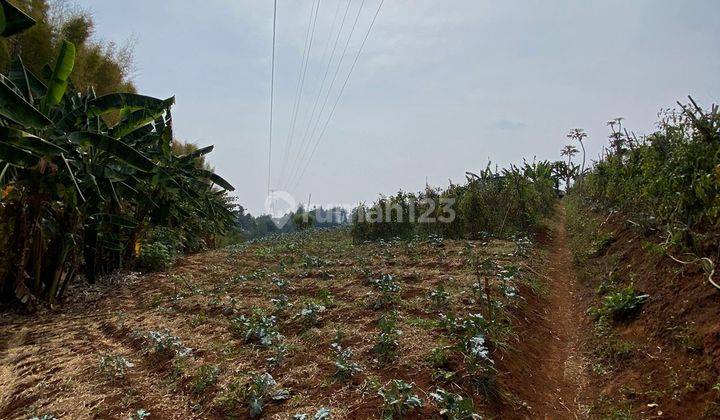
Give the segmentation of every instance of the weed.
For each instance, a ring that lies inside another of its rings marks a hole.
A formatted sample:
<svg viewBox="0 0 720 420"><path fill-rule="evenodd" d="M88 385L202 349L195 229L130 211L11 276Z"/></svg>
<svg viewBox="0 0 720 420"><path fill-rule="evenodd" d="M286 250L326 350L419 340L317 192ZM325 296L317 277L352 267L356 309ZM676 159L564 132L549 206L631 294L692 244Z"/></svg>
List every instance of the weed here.
<svg viewBox="0 0 720 420"><path fill-rule="evenodd" d="M191 383L191 388L195 394L200 394L210 387L214 386L217 382L221 370L217 366L207 365L201 365L198 369Z"/></svg>
<svg viewBox="0 0 720 420"><path fill-rule="evenodd" d="M599 308L589 308L588 313L598 319L604 317L609 317L615 321L624 321L636 316L649 296L646 294L638 294L632 285L606 296L603 300Z"/></svg>

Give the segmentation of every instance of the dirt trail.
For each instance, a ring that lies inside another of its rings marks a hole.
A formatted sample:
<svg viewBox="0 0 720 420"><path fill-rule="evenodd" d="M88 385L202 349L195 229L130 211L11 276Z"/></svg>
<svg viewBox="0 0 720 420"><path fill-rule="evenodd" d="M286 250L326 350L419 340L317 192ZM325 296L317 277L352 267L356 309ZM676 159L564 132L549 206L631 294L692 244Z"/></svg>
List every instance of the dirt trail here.
<svg viewBox="0 0 720 420"><path fill-rule="evenodd" d="M545 305L541 310L542 321L536 333L545 334L539 337L540 351L540 383L536 384L537 399L535 408L539 415L547 419L564 419L583 418L587 416L580 402L580 396L586 385L586 361L580 348L582 324L584 318L579 287L571 261L571 255L567 245L567 234L565 226L565 210L563 206L559 206L557 211L556 226L547 244L550 251L547 283L548 291Z"/></svg>
<svg viewBox="0 0 720 420"><path fill-rule="evenodd" d="M576 418L582 415L582 409L579 399L582 391L586 385L585 360L579 345L581 337L582 320L584 319L579 289L567 243L567 234L565 224L565 208L561 204L558 208L557 226L553 235L550 258L550 271L551 281L549 285L548 305L546 315L552 340L548 340L547 359L544 365L547 376L556 386L544 389L547 411L546 417L559 418Z"/></svg>

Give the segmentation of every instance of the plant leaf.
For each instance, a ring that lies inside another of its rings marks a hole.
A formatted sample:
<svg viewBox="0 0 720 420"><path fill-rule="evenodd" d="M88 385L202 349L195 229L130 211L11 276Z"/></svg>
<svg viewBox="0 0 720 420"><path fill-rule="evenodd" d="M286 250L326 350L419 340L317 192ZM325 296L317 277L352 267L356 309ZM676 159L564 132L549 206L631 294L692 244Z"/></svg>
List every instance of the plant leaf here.
<svg viewBox="0 0 720 420"><path fill-rule="evenodd" d="M39 158L31 153L7 143L3 142L0 142L0 160L1 160L19 167L28 168L34 167L38 164Z"/></svg>
<svg viewBox="0 0 720 420"><path fill-rule="evenodd" d="M8 37L21 32L31 27L35 24L34 20L22 11L14 6L8 0L0 0L0 6L2 9L2 17L0 20L0 36Z"/></svg>
<svg viewBox="0 0 720 420"><path fill-rule="evenodd" d="M68 137L71 142L81 145L85 147L90 146L98 149L110 154L119 160L139 170L148 172L153 170L156 166L154 162L132 147L121 141L111 137L102 134L89 132L72 132Z"/></svg>
<svg viewBox="0 0 720 420"><path fill-rule="evenodd" d="M22 97L17 88L11 81L3 76L0 76L0 115L1 115L19 124L33 128L42 128L51 124L51 121L43 114Z"/></svg>
<svg viewBox="0 0 720 420"><path fill-rule="evenodd" d="M59 104L67 88L69 76L73 69L75 60L75 45L71 42L67 41L63 41L58 56L50 81L47 92L43 102L43 110L47 111L51 106L55 106Z"/></svg>
<svg viewBox="0 0 720 420"><path fill-rule="evenodd" d="M0 127L0 141L11 144L16 147L28 150L44 156L57 156L64 152L65 150L58 146L32 134L16 129L8 127Z"/></svg>

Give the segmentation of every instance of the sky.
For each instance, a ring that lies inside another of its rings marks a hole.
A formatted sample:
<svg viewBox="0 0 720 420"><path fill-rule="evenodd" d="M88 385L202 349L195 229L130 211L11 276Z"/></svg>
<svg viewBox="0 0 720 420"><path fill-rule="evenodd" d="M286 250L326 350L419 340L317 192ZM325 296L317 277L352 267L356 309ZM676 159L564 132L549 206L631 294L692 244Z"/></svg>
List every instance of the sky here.
<svg viewBox="0 0 720 420"><path fill-rule="evenodd" d="M536 158L557 160L570 128L585 128L588 160L596 158L607 141L607 120L623 116L626 127L640 135L652 132L659 111L691 96L704 106L720 102L720 2L713 0L667 1L655 0L611 1L579 1L385 0L371 30L367 32L381 0L330 0L278 0L270 188L287 191L296 200L319 205L369 203L382 194L423 189L426 182L435 187L464 181L466 171L477 171L489 164L502 166ZM95 17L97 39L135 44L135 70L133 79L140 93L158 97L176 96L173 117L176 137L202 145L216 145L208 159L218 172L235 186L238 202L254 214L263 213L267 195L273 11L272 0L139 1L85 0L77 3ZM308 38L311 42L306 67L303 60ZM305 67L301 96L297 91Z"/></svg>

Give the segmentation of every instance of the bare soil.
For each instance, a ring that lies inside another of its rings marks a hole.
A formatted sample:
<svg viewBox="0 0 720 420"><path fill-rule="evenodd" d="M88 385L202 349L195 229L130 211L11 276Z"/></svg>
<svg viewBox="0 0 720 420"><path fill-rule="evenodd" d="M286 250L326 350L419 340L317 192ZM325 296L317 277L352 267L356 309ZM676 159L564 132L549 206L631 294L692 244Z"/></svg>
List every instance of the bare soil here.
<svg viewBox="0 0 720 420"><path fill-rule="evenodd" d="M151 418L246 418L249 413L245 401L232 401L230 408L220 402L234 383L247 384L252 373L270 372L280 387L290 389L291 399L280 403L265 401L264 417L286 419L299 412L313 413L321 407L329 407L334 418L380 418L382 403L376 389L394 378L414 383L414 391L426 403L421 410L408 414L408 418L438 418L440 411L428 395L439 387L472 399L477 412L487 418L584 418L580 397L587 384L587 362L580 350L583 310L565 239L564 216L562 208L554 227L539 234L536 243L525 253L518 253L516 242L495 240L487 243L445 240L443 244L395 242L353 245L347 231L327 231L250 244L242 248L212 251L184 258L171 272L136 276L120 274L100 285L78 285L59 309L41 311L31 315L6 312L0 316L0 418L25 418L50 414L60 418L125 418L141 409L151 412ZM493 397L479 391L460 351L452 351L445 366L439 367L430 360L434 349L455 343L438 323L440 311L462 316L486 312L482 300L473 295L472 286L478 279L470 264L469 251L492 258L499 266L520 268L516 277L508 282L518 289L520 297L504 296L497 278L491 281L493 297L502 303L503 311L494 315L508 330L491 337L499 343L491 349L496 369ZM267 365L272 350L246 342L230 330L231 319L258 307L272 313L271 299L279 294L271 279L276 276L290 280L287 295L294 307L277 313L280 329L292 351L278 368ZM396 361L382 364L373 350L379 333L378 320L384 311L372 308L376 293L366 280L392 273L403 287L397 308L399 328L403 331ZM168 330L193 351L190 357L159 357L137 334ZM351 346L362 373L345 382L336 377L330 345L339 330L345 346ZM295 314L309 301L324 302L327 308L317 325L303 328ZM99 369L102 356L122 356L133 364L122 378L110 377ZM198 393L196 387L200 366L219 367L219 379ZM433 308L428 294L442 284L451 296L445 308Z"/></svg>

